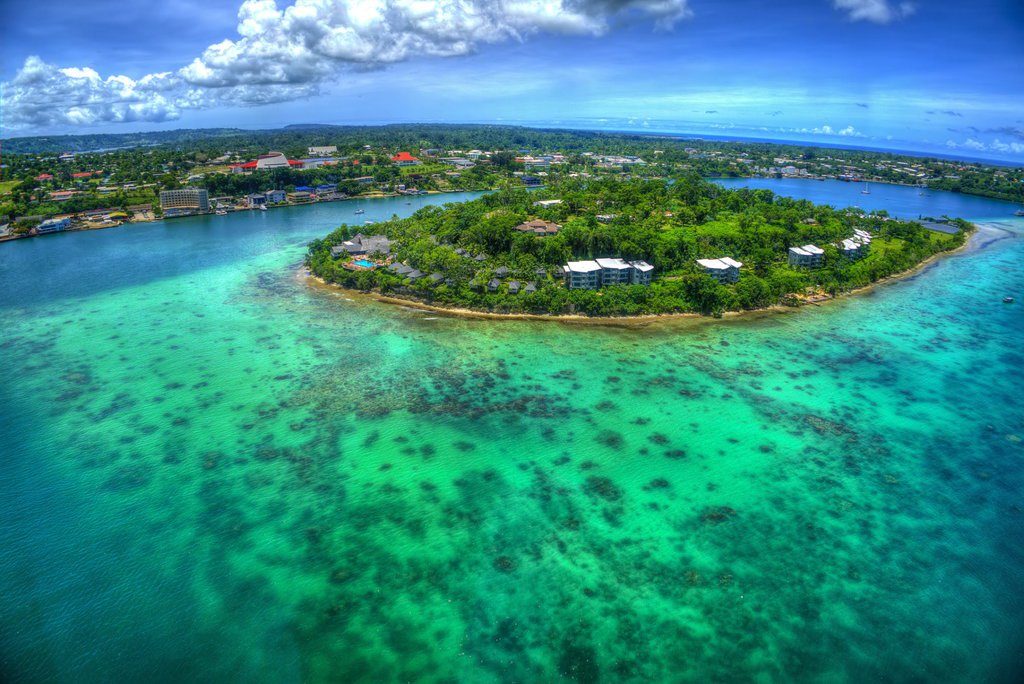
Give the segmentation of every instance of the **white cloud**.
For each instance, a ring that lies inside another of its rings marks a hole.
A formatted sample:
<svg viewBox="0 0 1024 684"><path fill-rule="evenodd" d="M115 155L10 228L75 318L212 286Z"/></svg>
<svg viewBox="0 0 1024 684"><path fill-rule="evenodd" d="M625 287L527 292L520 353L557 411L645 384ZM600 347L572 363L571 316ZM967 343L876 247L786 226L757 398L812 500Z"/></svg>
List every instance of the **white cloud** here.
<svg viewBox="0 0 1024 684"><path fill-rule="evenodd" d="M778 129L784 131L798 133L835 136L854 137L865 137L864 134L858 131L850 124L844 128L837 130L833 129L830 125L825 124L818 127L812 128Z"/></svg>
<svg viewBox="0 0 1024 684"><path fill-rule="evenodd" d="M482 45L524 40L538 33L601 35L609 30L613 19L642 18L665 30L689 15L688 0L300 0L282 9L274 0L244 0L238 12L237 36L211 45L189 63L175 72L151 74L137 80L117 75L104 78L88 67L60 68L30 56L11 82L4 84L5 121L14 128L130 121L160 121L177 118L183 110L227 104L255 105L296 99L316 94L320 85L345 69L372 69L423 56L446 57L470 54Z"/></svg>
<svg viewBox="0 0 1024 684"><path fill-rule="evenodd" d="M916 5L911 2L904 2L894 3L887 0L834 0L833 4L836 9L847 12L850 21L867 21L880 24L887 24L897 20L905 18L913 14L916 10Z"/></svg>
<svg viewBox="0 0 1024 684"><path fill-rule="evenodd" d="M167 91L174 88L177 80L171 73L151 74L137 81L124 76L112 76L105 79L91 68L61 68L45 63L37 57L29 57L11 82L4 84L4 109L6 122L13 127L28 125L41 126L53 124L86 124L98 121L122 122L141 121L163 121L178 118L180 108Z"/></svg>
<svg viewBox="0 0 1024 684"><path fill-rule="evenodd" d="M964 149L982 152L999 152L1017 154L1024 154L1024 143L1012 141L1008 142L1004 142L998 138L993 139L989 144L974 138L968 138L964 142L959 143L951 139L946 140L946 146L952 149Z"/></svg>

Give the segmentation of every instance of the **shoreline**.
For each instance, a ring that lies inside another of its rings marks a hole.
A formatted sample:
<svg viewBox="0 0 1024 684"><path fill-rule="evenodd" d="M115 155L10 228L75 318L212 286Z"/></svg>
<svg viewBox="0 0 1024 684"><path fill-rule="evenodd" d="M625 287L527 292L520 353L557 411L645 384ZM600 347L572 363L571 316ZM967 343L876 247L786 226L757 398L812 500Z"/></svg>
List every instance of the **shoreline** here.
<svg viewBox="0 0 1024 684"><path fill-rule="evenodd" d="M652 324L671 321L709 322L715 321L747 319L786 313L795 313L807 306L818 306L868 294L880 286L893 284L918 274L943 259L982 247L977 244L986 224L973 224L974 230L963 244L952 250L936 253L909 269L880 279L872 283L835 296L825 295L806 300L796 306L774 305L766 308L724 312L718 317L691 312L602 317L571 314L501 313L435 305L411 298L354 290L328 282L310 272L304 264L297 270L296 277L313 287L320 288L336 293L342 293L356 301L369 301L462 319L522 321L536 321L575 324L627 327L645 327Z"/></svg>
<svg viewBox="0 0 1024 684"><path fill-rule="evenodd" d="M62 231L40 234L13 234L0 236L0 242L4 242L66 233L85 232L139 224L143 224L202 216L215 216L215 211L197 213L155 218L143 220L125 220L113 225L81 227L75 226ZM268 206L268 210L286 208L293 208L312 205L361 200L396 199L405 196L411 197L472 192L488 192L492 190L460 190L436 190L426 191L417 195L407 195L400 193L372 193L335 199ZM231 208L226 215L248 212L259 211L254 208Z"/></svg>

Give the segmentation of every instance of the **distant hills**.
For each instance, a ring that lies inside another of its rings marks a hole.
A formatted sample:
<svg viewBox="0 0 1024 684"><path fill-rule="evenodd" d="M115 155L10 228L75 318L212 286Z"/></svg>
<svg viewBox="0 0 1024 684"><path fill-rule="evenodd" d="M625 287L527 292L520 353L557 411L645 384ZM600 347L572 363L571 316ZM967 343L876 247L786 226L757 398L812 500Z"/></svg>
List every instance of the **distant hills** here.
<svg viewBox="0 0 1024 684"><path fill-rule="evenodd" d="M166 131L111 134L86 134L8 138L0 141L3 153L13 154L40 154L70 152L81 153L156 146L197 149L212 148L225 149L261 146L267 149L279 149L301 145L334 144L349 139L364 144L382 144L393 147L429 145L472 148L488 144L506 147L513 147L587 139L644 139L636 135L555 129L543 129L504 125L474 124L399 124L377 125L336 125L307 123L289 125L282 128L254 130L226 128L179 129Z"/></svg>

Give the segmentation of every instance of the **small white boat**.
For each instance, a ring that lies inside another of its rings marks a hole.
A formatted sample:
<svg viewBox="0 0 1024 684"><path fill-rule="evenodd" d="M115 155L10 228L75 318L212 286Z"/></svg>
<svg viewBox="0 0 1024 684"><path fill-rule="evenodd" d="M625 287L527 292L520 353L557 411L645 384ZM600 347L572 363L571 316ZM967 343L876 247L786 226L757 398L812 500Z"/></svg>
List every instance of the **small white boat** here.
<svg viewBox="0 0 1024 684"><path fill-rule="evenodd" d="M215 210L215 214L219 216L227 215L227 211L222 209Z"/></svg>
<svg viewBox="0 0 1024 684"><path fill-rule="evenodd" d="M357 214L361 214L365 213L365 210L361 209L357 209L354 213Z"/></svg>
<svg viewBox="0 0 1024 684"><path fill-rule="evenodd" d="M1015 212L1015 216L1024 216L1024 209L1020 210L1018 210Z"/></svg>
<svg viewBox="0 0 1024 684"><path fill-rule="evenodd" d="M861 192L861 194L871 194L867 184L866 182L864 188Z"/></svg>
<svg viewBox="0 0 1024 684"><path fill-rule="evenodd" d="M264 205L260 205L260 210L263 211L267 211L267 207Z"/></svg>

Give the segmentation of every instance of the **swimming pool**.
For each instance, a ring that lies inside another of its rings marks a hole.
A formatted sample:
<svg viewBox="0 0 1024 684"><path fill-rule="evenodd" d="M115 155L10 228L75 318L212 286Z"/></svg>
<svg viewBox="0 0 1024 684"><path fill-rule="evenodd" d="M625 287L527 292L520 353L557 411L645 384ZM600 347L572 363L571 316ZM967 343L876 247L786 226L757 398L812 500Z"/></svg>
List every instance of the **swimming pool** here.
<svg viewBox="0 0 1024 684"><path fill-rule="evenodd" d="M377 265L373 262L365 259L354 260L354 265L360 266L364 268L373 268Z"/></svg>

